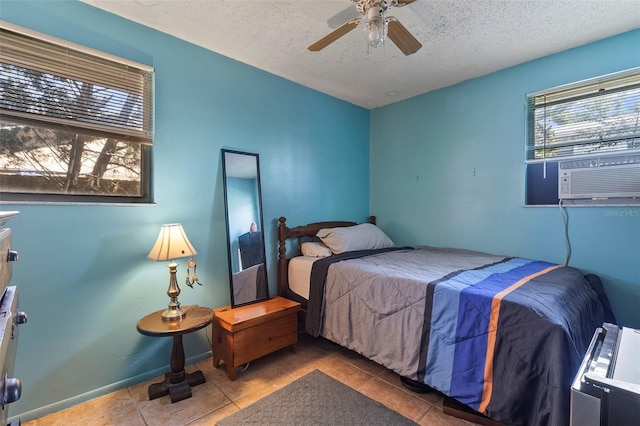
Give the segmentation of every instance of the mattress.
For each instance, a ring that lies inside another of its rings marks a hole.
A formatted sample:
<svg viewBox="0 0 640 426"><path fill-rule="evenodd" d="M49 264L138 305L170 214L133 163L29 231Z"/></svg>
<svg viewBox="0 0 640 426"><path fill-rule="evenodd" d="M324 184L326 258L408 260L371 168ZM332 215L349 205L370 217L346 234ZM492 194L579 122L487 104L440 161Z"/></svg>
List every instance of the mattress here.
<svg viewBox="0 0 640 426"><path fill-rule="evenodd" d="M299 296L309 301L310 277L313 263L320 258L317 257L299 256L290 259L288 269L289 285L289 289Z"/></svg>

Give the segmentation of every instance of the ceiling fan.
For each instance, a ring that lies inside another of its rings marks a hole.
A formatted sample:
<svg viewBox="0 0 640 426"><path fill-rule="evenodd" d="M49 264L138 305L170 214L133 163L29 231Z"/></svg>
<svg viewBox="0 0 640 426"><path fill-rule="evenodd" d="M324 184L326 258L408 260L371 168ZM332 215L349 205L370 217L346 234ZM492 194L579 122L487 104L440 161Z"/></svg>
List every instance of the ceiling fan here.
<svg viewBox="0 0 640 426"><path fill-rule="evenodd" d="M410 55L418 51L422 47L421 43L394 17L390 16L386 16L386 12L392 7L401 7L416 1L414 0L350 0L355 4L358 11L363 16L351 19L333 31L312 44L307 49L311 51L319 51L335 41L349 32L359 25L363 24L369 45L373 47L378 47L382 45L387 37L406 55Z"/></svg>

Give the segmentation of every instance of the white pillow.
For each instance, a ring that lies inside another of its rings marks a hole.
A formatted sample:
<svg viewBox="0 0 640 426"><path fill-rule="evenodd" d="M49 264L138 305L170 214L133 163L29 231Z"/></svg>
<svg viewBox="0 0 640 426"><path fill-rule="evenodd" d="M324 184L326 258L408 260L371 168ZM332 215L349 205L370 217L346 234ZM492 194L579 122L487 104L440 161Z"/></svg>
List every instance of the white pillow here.
<svg viewBox="0 0 640 426"><path fill-rule="evenodd" d="M316 235L334 254L337 254L349 251L385 248L394 246L393 241L381 230L373 224L366 223L348 227L341 227L321 229Z"/></svg>
<svg viewBox="0 0 640 426"><path fill-rule="evenodd" d="M303 256L316 257L321 258L331 256L332 254L331 250L324 244L319 242L304 242L301 246L301 251Z"/></svg>

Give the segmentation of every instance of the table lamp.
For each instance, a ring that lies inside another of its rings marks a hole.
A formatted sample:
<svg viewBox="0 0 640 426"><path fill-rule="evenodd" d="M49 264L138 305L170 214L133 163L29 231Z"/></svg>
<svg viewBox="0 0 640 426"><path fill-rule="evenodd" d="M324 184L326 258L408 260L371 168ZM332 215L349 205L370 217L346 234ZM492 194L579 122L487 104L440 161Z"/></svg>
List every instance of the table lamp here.
<svg viewBox="0 0 640 426"><path fill-rule="evenodd" d="M187 314L184 310L180 308L178 297L180 293L180 289L177 281L176 274L178 264L173 260L180 258L196 255L196 251L189 241L180 223L162 225L159 235L155 244L149 253L147 257L154 261L171 261L168 265L170 276L169 288L167 294L171 299L167 309L162 314L162 319L167 321L176 320L180 320Z"/></svg>

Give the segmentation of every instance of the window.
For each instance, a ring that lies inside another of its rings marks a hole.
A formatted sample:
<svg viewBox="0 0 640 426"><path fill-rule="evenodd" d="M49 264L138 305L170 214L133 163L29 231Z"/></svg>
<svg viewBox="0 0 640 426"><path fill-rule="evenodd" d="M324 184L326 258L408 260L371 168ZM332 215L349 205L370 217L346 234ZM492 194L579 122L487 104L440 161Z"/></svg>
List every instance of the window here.
<svg viewBox="0 0 640 426"><path fill-rule="evenodd" d="M558 162L570 158L581 158L598 155L635 154L640 153L640 68L610 75L548 90L527 96L527 141L526 146L527 178L527 205L558 203Z"/></svg>
<svg viewBox="0 0 640 426"><path fill-rule="evenodd" d="M8 201L147 202L151 201L150 166L151 146L153 142L153 69L145 66L33 32L2 22L0 26L0 153L0 200Z"/></svg>

